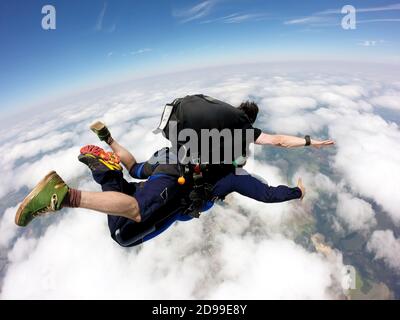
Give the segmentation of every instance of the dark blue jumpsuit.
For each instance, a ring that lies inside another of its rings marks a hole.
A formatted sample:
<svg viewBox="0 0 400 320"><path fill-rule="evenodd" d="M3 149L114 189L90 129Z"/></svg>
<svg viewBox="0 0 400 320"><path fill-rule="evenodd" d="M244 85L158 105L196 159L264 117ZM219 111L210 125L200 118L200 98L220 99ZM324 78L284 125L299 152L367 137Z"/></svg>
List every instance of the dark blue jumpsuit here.
<svg viewBox="0 0 400 320"><path fill-rule="evenodd" d="M133 196L137 201L139 206L141 217L141 223L137 223L124 217L108 216L108 223L111 234L115 241L115 232L119 229L130 230L137 233L134 229L148 220L151 223L166 215L171 215L168 220L161 222L165 225L158 228L163 231L175 221L178 220L183 221L192 219L181 212L175 212L179 207L179 196L182 187L177 182L177 177L161 173L153 174L147 177L143 169L146 163L138 163L131 168L130 174L133 178L140 179L148 179L144 182L129 182L124 179L121 171L93 171L94 180L101 185L103 191L115 191L124 193ZM301 190L297 187L291 188L284 185L273 187L248 174L242 175L238 175L230 173L216 182L212 191L212 197L222 199L230 193L237 192L242 195L266 203L275 203L301 198ZM127 235L131 231L127 231Z"/></svg>

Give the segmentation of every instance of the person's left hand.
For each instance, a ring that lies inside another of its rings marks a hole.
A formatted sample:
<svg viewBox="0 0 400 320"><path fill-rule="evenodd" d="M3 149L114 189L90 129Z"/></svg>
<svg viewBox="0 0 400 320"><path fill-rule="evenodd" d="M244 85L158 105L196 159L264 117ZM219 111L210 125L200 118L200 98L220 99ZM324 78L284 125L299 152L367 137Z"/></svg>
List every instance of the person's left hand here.
<svg viewBox="0 0 400 320"><path fill-rule="evenodd" d="M334 145L336 143L332 140L326 140L322 141L316 140L311 140L311 146L316 148L320 148Z"/></svg>

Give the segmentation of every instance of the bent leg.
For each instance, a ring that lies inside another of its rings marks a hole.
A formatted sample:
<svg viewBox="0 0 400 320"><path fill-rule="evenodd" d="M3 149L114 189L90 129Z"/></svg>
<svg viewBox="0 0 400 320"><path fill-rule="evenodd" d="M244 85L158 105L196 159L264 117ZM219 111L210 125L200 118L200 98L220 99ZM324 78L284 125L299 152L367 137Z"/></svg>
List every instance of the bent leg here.
<svg viewBox="0 0 400 320"><path fill-rule="evenodd" d="M217 182L213 190L213 197L223 198L228 194L232 192L237 192L242 195L266 203L275 203L287 201L295 199L300 199L302 195L300 188L296 187L293 188L283 185L272 187L256 178L250 175L236 175L232 173Z"/></svg>
<svg viewBox="0 0 400 320"><path fill-rule="evenodd" d="M110 146L115 154L117 154L121 160L121 161L128 171L130 171L132 167L136 164L136 160L132 154L125 148L118 143L117 141L113 140Z"/></svg>

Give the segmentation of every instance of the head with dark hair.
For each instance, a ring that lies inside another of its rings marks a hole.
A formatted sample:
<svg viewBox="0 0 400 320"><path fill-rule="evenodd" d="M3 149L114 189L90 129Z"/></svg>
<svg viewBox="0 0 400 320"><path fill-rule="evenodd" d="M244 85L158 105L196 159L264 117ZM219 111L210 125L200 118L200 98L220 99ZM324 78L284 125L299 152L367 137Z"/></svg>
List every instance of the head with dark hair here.
<svg viewBox="0 0 400 320"><path fill-rule="evenodd" d="M258 105L255 103L251 101L246 101L242 103L241 104L238 108L238 109L243 111L248 117L251 123L253 124L256 120L259 110Z"/></svg>

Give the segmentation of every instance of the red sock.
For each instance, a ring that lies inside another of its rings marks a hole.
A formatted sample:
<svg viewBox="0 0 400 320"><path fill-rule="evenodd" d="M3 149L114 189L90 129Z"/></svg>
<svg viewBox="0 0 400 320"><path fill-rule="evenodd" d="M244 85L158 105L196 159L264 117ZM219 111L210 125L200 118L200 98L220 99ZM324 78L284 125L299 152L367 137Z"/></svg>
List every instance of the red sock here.
<svg viewBox="0 0 400 320"><path fill-rule="evenodd" d="M81 198L81 191L76 189L73 189L71 188L68 193L63 202L62 206L65 207L76 208L80 206Z"/></svg>

